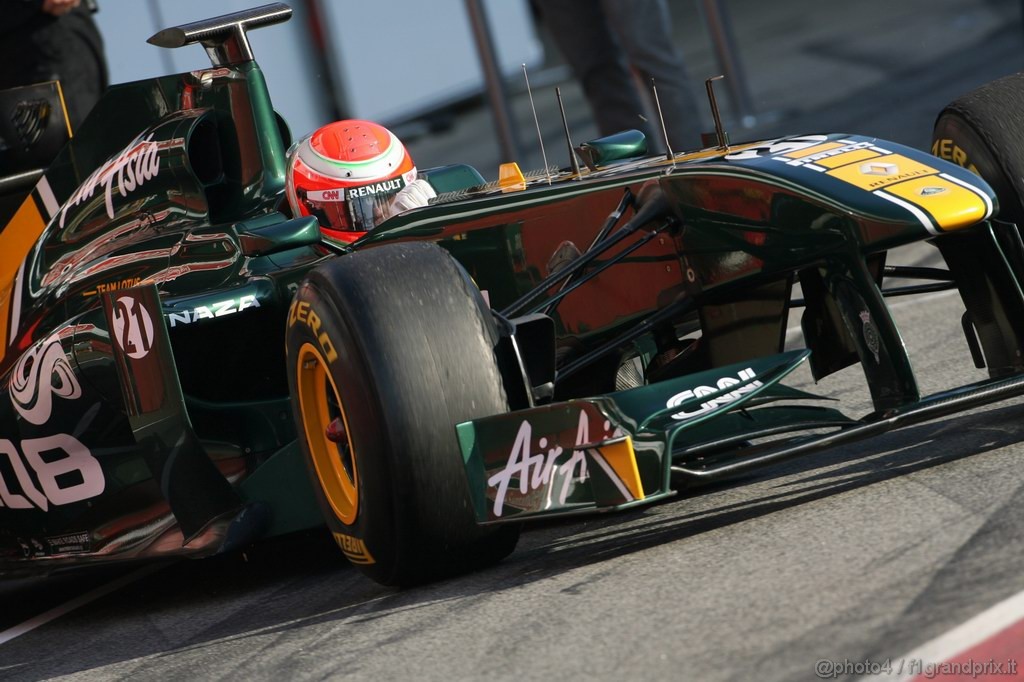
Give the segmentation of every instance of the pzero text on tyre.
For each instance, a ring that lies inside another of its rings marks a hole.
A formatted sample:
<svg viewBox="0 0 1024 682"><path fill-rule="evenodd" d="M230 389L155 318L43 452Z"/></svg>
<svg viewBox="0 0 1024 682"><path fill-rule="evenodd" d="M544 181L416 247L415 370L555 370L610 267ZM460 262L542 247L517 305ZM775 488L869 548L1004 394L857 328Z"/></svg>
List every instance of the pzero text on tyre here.
<svg viewBox="0 0 1024 682"><path fill-rule="evenodd" d="M989 83L952 102L938 116L934 130L932 150L934 154L971 170L986 180L995 191L999 202L998 218L1024 226L1024 73L1017 73Z"/></svg>

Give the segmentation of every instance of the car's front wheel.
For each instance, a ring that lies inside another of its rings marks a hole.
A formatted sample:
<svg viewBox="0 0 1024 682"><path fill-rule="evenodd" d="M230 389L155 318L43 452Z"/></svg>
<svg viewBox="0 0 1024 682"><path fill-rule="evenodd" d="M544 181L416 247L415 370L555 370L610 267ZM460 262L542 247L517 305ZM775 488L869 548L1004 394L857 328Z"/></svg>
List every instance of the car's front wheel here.
<svg viewBox="0 0 1024 682"><path fill-rule="evenodd" d="M1017 73L989 83L953 101L939 114L934 129L932 150L934 154L971 170L979 175L991 185L998 198L1000 208L998 217L1024 228L1024 73Z"/></svg>
<svg viewBox="0 0 1024 682"><path fill-rule="evenodd" d="M385 585L405 585L446 576L498 561L512 551L519 537L516 526L480 527L475 523L454 424L509 410L494 354L493 322L469 276L445 251L430 243L406 243L383 246L340 257L314 270L299 288L290 310L286 337L288 371L299 438L326 521L347 558L373 579Z"/></svg>

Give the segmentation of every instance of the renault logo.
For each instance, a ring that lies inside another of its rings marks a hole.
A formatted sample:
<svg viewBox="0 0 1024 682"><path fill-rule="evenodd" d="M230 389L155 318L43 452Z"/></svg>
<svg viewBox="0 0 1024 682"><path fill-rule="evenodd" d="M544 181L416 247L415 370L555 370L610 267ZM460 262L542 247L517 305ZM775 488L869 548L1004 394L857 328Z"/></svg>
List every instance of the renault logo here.
<svg viewBox="0 0 1024 682"><path fill-rule="evenodd" d="M897 174L899 170L898 166L892 163L878 162L870 162L860 165L860 173L867 175L873 175L888 176Z"/></svg>

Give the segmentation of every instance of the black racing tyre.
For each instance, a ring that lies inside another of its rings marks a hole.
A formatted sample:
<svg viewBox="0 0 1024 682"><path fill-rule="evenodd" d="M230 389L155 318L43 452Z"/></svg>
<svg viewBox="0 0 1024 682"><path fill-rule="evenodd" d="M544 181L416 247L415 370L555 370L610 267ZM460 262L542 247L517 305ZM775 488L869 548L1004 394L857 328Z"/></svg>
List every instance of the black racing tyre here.
<svg viewBox="0 0 1024 682"><path fill-rule="evenodd" d="M449 576L499 561L513 551L520 532L517 525L479 527L475 522L454 425L459 422L509 411L494 353L495 327L479 292L463 269L442 249L433 244L416 242L382 246L334 259L310 273L297 292L290 310L286 335L288 372L299 439L326 521L347 558L378 583L403 586Z"/></svg>
<svg viewBox="0 0 1024 682"><path fill-rule="evenodd" d="M999 204L998 218L1024 226L1024 73L1018 73L989 83L952 102L938 115L933 134L933 154L954 162L975 172L988 182L996 192Z"/></svg>

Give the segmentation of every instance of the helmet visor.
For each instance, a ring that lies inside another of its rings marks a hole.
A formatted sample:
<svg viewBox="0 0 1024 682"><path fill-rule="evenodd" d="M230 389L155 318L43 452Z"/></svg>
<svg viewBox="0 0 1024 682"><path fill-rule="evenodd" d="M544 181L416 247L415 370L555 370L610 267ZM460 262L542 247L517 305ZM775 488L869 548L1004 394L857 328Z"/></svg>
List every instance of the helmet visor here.
<svg viewBox="0 0 1024 682"><path fill-rule="evenodd" d="M402 176L357 187L346 187L334 189L307 191L304 201L309 212L317 217L322 225L335 230L363 232L369 231L391 216L391 204L394 197L406 184Z"/></svg>

